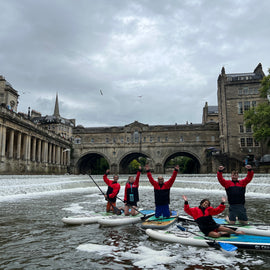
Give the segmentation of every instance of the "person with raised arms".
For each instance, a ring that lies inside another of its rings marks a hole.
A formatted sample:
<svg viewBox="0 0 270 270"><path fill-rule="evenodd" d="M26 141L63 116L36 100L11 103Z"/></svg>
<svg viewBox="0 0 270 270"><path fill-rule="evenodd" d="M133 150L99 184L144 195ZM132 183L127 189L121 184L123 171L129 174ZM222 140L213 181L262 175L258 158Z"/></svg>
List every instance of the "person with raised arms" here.
<svg viewBox="0 0 270 270"><path fill-rule="evenodd" d="M238 180L239 176L238 171L232 169L231 176L231 180L225 180L223 177L224 166L219 166L217 174L217 178L219 182L225 189L227 194L229 205L229 216L226 217L226 220L231 224L235 224L237 218L241 224L248 224L248 219L245 206L245 198L246 186L250 183L253 178L254 173L252 169L251 165L247 165L244 167L248 170L247 175L244 179Z"/></svg>
<svg viewBox="0 0 270 270"><path fill-rule="evenodd" d="M183 196L182 196L185 202L184 203L184 211L189 215L193 217L195 221L198 225L200 230L207 236L211 237L216 238L224 236L229 236L229 235L234 233L239 234L243 234L242 230L237 232L231 229L218 224L215 222L212 216L214 215L218 215L219 214L225 210L225 204L226 198L222 196L222 201L218 207L214 208L210 205L210 201L207 199L203 199L200 203L199 207L195 207L191 208L189 205L187 198L184 194Z"/></svg>
<svg viewBox="0 0 270 270"><path fill-rule="evenodd" d="M125 204L124 212L126 216L130 215L131 214L133 216L138 214L138 211L136 211L137 205L138 200L139 202L139 194L138 190L139 186L139 180L142 169L140 165L138 170L137 173L135 180L133 176L129 176L128 180L125 186L124 202Z"/></svg>
<svg viewBox="0 0 270 270"><path fill-rule="evenodd" d="M173 173L171 177L168 181L164 182L164 178L162 176L158 176L158 181L154 180L150 171L150 168L148 164L146 164L145 167L147 174L147 176L150 182L153 186L154 187L155 205L155 217L157 218L161 216L163 216L163 218L169 218L170 216L169 203L170 205L170 189L172 186L176 178L177 174L179 170L179 165L176 165L174 169Z"/></svg>
<svg viewBox="0 0 270 270"><path fill-rule="evenodd" d="M108 188L106 193L104 196L107 201L106 211L109 212L114 212L114 210L116 207L116 202L117 194L119 193L120 189L120 185L118 182L119 176L115 174L113 177L113 180L109 180L108 177L110 170L108 169L107 168L106 172L103 177L104 182L108 185Z"/></svg>

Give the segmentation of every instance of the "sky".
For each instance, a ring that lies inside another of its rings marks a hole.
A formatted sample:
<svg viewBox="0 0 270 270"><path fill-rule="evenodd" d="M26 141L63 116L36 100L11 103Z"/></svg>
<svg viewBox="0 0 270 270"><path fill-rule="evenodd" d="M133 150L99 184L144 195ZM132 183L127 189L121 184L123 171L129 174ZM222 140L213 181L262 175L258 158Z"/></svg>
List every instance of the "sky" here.
<svg viewBox="0 0 270 270"><path fill-rule="evenodd" d="M0 0L0 73L19 94L18 112L27 113L28 107L45 115L53 115L56 96L58 94L60 113L63 118L76 119L76 125L87 127L110 126L124 126L136 121L150 125L169 125L202 122L202 112L206 101L210 106L217 105L217 80L222 68L228 73L239 73L252 72L260 62L266 75L270 66L269 46L270 42L269 28L270 22L270 1L266 0L255 1L247 0L72 0Z"/></svg>

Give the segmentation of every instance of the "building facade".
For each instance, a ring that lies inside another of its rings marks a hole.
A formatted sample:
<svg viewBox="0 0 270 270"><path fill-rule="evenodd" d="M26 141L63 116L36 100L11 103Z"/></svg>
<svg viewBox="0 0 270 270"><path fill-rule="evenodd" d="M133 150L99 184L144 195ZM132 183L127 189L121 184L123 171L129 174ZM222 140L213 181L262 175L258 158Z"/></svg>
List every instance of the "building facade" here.
<svg viewBox="0 0 270 270"><path fill-rule="evenodd" d="M262 65L259 63L253 72L248 73L226 74L224 67L222 69L221 73L218 78L218 88L217 92L218 100L218 107L220 138L220 144L221 152L231 158L234 158L240 161L250 162L263 156L264 154L269 153L269 147L258 142L253 137L252 127L246 127L244 121L244 112L248 110L252 107L256 107L259 103L267 101L260 97L259 90L261 81L265 75L262 69Z"/></svg>

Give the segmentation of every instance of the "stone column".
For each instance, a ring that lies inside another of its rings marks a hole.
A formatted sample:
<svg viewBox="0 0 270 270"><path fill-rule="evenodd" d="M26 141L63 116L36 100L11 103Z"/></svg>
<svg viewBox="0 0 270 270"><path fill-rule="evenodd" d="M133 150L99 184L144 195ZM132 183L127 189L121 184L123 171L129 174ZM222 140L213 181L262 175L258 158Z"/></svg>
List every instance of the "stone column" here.
<svg viewBox="0 0 270 270"><path fill-rule="evenodd" d="M8 152L8 158L13 158L14 154L14 130L11 130L9 135L9 139Z"/></svg>
<svg viewBox="0 0 270 270"><path fill-rule="evenodd" d="M33 137L32 144L32 155L31 159L32 161L36 161L36 147L37 141L36 137Z"/></svg>
<svg viewBox="0 0 270 270"><path fill-rule="evenodd" d="M60 147L58 146L56 146L56 164L60 164Z"/></svg>
<svg viewBox="0 0 270 270"><path fill-rule="evenodd" d="M18 132L17 141L17 154L16 158L19 159L21 158L21 142L22 136L21 132Z"/></svg>
<svg viewBox="0 0 270 270"><path fill-rule="evenodd" d="M31 146L31 136L27 135L26 138L26 144L27 142L26 147L26 160L29 161L30 161Z"/></svg>
<svg viewBox="0 0 270 270"><path fill-rule="evenodd" d="M41 141L42 140L38 139L38 143L37 148L38 146L37 153L37 162L41 162Z"/></svg>
<svg viewBox="0 0 270 270"><path fill-rule="evenodd" d="M52 145L53 144L49 143L48 157L48 163L52 163Z"/></svg>
<svg viewBox="0 0 270 270"><path fill-rule="evenodd" d="M56 145L53 145L53 150L52 163L55 164L56 162Z"/></svg>
<svg viewBox="0 0 270 270"><path fill-rule="evenodd" d="M1 159L5 157L6 140L6 127L2 126L1 128L0 137L0 142L1 150L0 155Z"/></svg>

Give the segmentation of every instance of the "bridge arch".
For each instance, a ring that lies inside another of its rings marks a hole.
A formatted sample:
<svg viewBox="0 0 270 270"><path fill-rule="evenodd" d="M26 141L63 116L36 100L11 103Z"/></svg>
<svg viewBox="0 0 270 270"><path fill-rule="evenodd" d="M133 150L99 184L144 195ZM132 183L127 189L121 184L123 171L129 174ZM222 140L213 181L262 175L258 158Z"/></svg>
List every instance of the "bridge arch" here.
<svg viewBox="0 0 270 270"><path fill-rule="evenodd" d="M163 172L161 173L165 173L166 163L172 159L176 157L182 156L190 158L193 161L189 163L189 168L192 172L193 173L200 173L201 163L199 157L195 154L188 151L176 151L176 152L168 154L164 159L162 164Z"/></svg>
<svg viewBox="0 0 270 270"><path fill-rule="evenodd" d="M149 154L141 152L142 151L138 152L134 151L131 151L127 153L120 158L119 167L119 173L121 174L125 174L129 173L128 168L128 166L132 160L137 159L140 157L142 157L146 158L150 160L151 159Z"/></svg>
<svg viewBox="0 0 270 270"><path fill-rule="evenodd" d="M110 165L110 161L108 157L102 153L98 152L88 152L83 154L78 158L78 159L75 165L76 171L77 173L82 174L98 174L101 172L97 173L99 168L103 168L102 173L104 173L106 169L108 169Z"/></svg>

